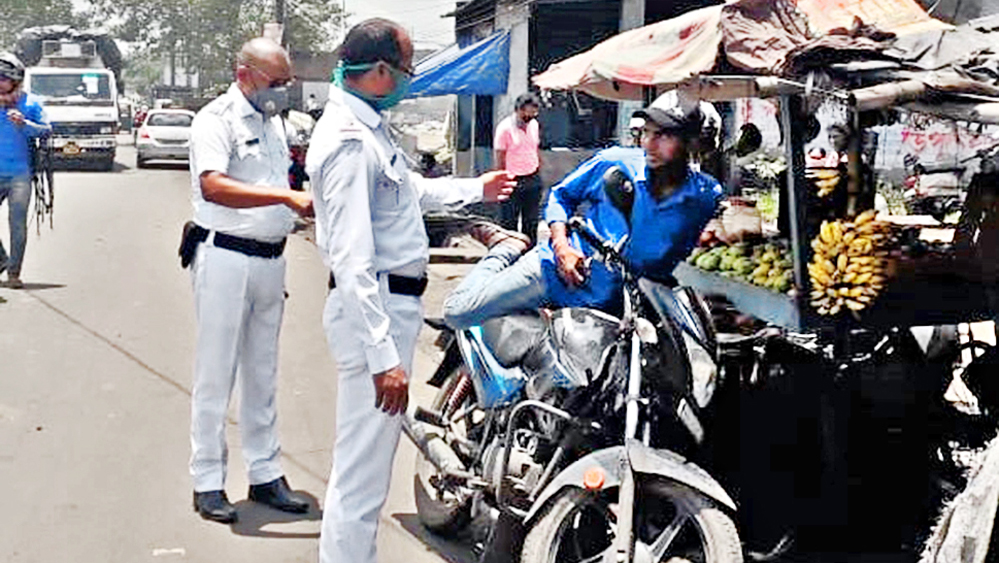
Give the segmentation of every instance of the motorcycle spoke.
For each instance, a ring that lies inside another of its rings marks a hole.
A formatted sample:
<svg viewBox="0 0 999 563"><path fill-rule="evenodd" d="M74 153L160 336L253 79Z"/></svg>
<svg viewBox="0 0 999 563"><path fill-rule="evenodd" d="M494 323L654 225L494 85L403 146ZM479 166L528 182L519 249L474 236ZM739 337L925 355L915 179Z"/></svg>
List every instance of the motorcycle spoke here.
<svg viewBox="0 0 999 563"><path fill-rule="evenodd" d="M677 514L669 525L660 534L650 548L653 557L652 560L658 562L662 560L677 537L690 516L682 512Z"/></svg>

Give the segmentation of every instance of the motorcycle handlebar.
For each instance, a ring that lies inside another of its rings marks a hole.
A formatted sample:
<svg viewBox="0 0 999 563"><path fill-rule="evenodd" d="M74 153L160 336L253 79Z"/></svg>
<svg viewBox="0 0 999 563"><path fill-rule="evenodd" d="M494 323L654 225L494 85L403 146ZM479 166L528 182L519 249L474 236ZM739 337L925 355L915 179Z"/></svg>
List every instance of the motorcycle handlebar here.
<svg viewBox="0 0 999 563"><path fill-rule="evenodd" d="M589 227L580 217L573 217L569 219L568 224L570 231L578 233L585 241L602 252L613 255L615 251L612 245Z"/></svg>

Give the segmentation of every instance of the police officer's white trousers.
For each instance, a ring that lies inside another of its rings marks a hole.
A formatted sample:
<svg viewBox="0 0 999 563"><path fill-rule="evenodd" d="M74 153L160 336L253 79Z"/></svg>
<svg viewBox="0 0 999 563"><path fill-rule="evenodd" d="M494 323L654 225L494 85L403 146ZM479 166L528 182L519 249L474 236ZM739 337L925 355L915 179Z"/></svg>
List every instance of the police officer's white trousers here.
<svg viewBox="0 0 999 563"><path fill-rule="evenodd" d="M329 345L337 366L338 381L337 392L336 433L331 475L326 493L320 541L320 563L375 563L375 543L379 514L388 494L393 461L401 430L401 416L390 417L375 407L375 392L373 380L366 363L364 344L358 335L363 329L344 313L338 289L334 289L327 299L323 322ZM422 308L419 298L387 293L387 284L383 283L381 293L390 319L391 333L404 368L411 379L416 340L422 324Z"/></svg>
<svg viewBox="0 0 999 563"><path fill-rule="evenodd" d="M276 383L279 335L284 305L285 261L283 257L272 259L252 257L205 243L199 247L192 273L198 329L192 407L190 471L194 481L194 490L200 492L224 489L227 465L226 420L230 398L238 373L241 391L238 425L241 431L242 450L250 484L262 484L283 476L279 462L280 450L276 428Z"/></svg>

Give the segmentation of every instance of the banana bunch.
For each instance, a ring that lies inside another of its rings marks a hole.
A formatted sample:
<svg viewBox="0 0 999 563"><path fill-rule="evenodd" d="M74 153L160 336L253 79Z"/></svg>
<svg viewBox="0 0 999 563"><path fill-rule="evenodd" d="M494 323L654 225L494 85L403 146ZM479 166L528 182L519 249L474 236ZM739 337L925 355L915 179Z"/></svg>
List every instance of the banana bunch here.
<svg viewBox="0 0 999 563"><path fill-rule="evenodd" d="M806 170L806 178L811 181L817 190L819 197L826 197L834 192L840 181L839 170L827 168L810 168Z"/></svg>
<svg viewBox="0 0 999 563"><path fill-rule="evenodd" d="M888 223L875 221L876 211L868 210L858 216L852 223L842 221L822 222L819 235L810 243L815 254L808 266L812 287L811 303L821 315L834 316L845 308L856 313L870 306L884 288L886 282L887 252L883 250L888 240Z"/></svg>

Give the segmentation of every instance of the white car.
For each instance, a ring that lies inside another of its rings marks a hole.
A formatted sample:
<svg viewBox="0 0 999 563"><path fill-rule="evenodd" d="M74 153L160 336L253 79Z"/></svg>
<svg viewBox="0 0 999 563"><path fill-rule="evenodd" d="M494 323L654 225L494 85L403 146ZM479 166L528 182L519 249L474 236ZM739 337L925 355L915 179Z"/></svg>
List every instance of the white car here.
<svg viewBox="0 0 999 563"><path fill-rule="evenodd" d="M188 110L170 109L158 109L149 111L136 136L137 161L135 165L139 168L145 168L148 160L189 160L189 154L190 132L195 113Z"/></svg>

